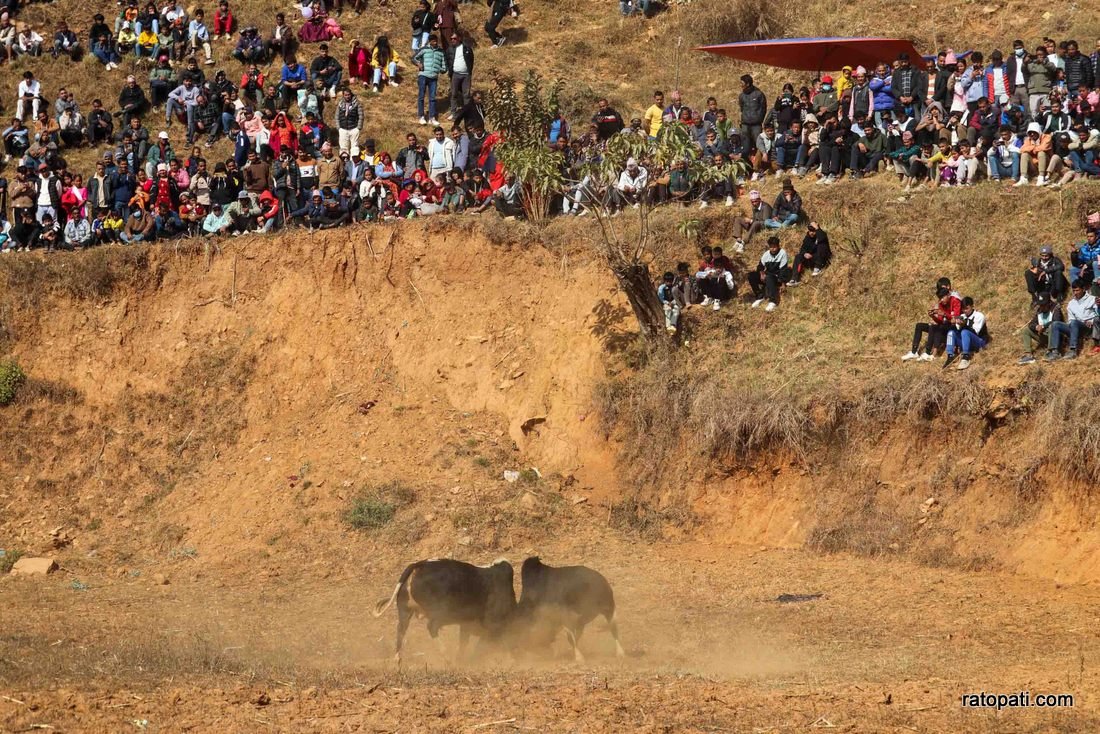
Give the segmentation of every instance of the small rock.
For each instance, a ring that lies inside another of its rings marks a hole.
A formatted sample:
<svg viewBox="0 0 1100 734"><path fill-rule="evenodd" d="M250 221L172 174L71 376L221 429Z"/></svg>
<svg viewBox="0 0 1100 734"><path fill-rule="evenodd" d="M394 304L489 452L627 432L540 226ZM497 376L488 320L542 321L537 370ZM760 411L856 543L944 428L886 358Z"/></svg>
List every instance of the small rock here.
<svg viewBox="0 0 1100 734"><path fill-rule="evenodd" d="M515 470L504 470L503 474L503 478L506 482L513 483L517 482L520 476L520 472Z"/></svg>
<svg viewBox="0 0 1100 734"><path fill-rule="evenodd" d="M58 567L55 560L51 558L21 558L14 564L10 574L32 576L47 575L56 571Z"/></svg>
<svg viewBox="0 0 1100 734"><path fill-rule="evenodd" d="M529 492L525 492L519 501L519 504L525 508L532 509L538 505L538 500L536 496Z"/></svg>
<svg viewBox="0 0 1100 734"><path fill-rule="evenodd" d="M153 583L156 585L169 585L169 580L164 574L160 573L156 573L153 577Z"/></svg>

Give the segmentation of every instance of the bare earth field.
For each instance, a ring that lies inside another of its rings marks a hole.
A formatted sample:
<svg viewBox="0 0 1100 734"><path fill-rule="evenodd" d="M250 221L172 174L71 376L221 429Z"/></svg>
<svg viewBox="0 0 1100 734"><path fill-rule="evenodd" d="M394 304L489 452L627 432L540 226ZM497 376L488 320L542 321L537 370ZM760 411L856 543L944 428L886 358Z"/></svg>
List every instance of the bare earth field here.
<svg viewBox="0 0 1100 734"><path fill-rule="evenodd" d="M391 661L394 613L375 620L366 609L390 588L399 568L384 576L322 580L288 574L234 589L206 578L196 561L194 573L161 586L144 577L81 579L88 589L75 589L65 571L35 582L5 577L0 585L0 730L7 732L237 731L496 732L775 732L819 729L858 732L1092 732L1100 730L1095 660L1100 650L1095 615L1100 589L1019 578L784 550L633 544L601 531L583 532L561 556L543 552L548 562L570 562L581 556L604 570L616 588L627 659L612 658L607 634L594 622L581 644L590 661L517 662L491 649L471 663L453 663L457 632L447 628L442 651L415 622L401 671ZM959 706L960 693L1020 691L1075 694L1074 709L966 710ZM823 597L803 603L778 603L779 594L819 594Z"/></svg>

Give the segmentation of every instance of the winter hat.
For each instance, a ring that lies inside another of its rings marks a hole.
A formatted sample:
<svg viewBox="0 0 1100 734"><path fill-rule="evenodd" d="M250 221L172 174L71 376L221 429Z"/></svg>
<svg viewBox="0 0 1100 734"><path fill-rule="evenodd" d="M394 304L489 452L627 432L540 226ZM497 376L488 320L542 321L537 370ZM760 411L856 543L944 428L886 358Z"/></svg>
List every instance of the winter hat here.
<svg viewBox="0 0 1100 734"><path fill-rule="evenodd" d="M638 164L635 158L631 157L626 160L626 169L632 169L637 168Z"/></svg>
<svg viewBox="0 0 1100 734"><path fill-rule="evenodd" d="M761 193L757 190L751 190L749 193L749 199L752 201L759 201L761 198Z"/></svg>
<svg viewBox="0 0 1100 734"><path fill-rule="evenodd" d="M827 75L824 75L821 80L822 84L832 84L833 80L831 76Z"/></svg>
<svg viewBox="0 0 1100 734"><path fill-rule="evenodd" d="M862 65L858 65L855 70L855 76L866 76L867 72L866 68Z"/></svg>

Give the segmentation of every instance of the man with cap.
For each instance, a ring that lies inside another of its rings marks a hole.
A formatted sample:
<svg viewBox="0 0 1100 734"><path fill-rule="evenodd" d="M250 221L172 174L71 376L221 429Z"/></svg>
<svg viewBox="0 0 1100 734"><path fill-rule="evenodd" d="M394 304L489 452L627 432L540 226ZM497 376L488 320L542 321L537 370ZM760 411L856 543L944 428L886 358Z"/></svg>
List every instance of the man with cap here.
<svg viewBox="0 0 1100 734"><path fill-rule="evenodd" d="M1053 254L1053 248L1047 244L1040 247L1038 258L1032 258L1029 268L1025 272L1025 281L1033 304L1038 303L1038 298L1041 293L1048 293L1054 300L1061 301L1066 295L1068 284L1065 274L1065 267L1063 261Z"/></svg>
<svg viewBox="0 0 1100 734"><path fill-rule="evenodd" d="M251 231L256 217L260 212L251 199L249 192L241 191L238 195L236 200L227 207L225 213L230 221L230 230L235 236Z"/></svg>
<svg viewBox="0 0 1100 734"><path fill-rule="evenodd" d="M1035 312L1027 325L1019 331L1025 351L1016 364L1023 365L1030 364L1036 361L1034 354L1036 348L1045 348L1049 346L1050 333L1055 322L1064 322L1064 315L1061 306L1046 291L1038 294L1035 304Z"/></svg>
<svg viewBox="0 0 1100 734"><path fill-rule="evenodd" d="M621 174L615 186L616 202L619 206L624 207L629 204L634 208L638 208L645 194L648 181L648 173L646 169L640 166L632 156L626 163L626 168Z"/></svg>
<svg viewBox="0 0 1100 734"><path fill-rule="evenodd" d="M212 235L225 235L229 233L229 229L232 223L229 217L225 212L222 204L218 202L214 202L210 211L203 220L202 228L204 233Z"/></svg>
<svg viewBox="0 0 1100 734"><path fill-rule="evenodd" d="M739 253L744 251L746 243L751 241L753 236L765 227L765 222L773 217L772 207L762 200L759 190L750 190L748 200L748 212L743 211L733 218L733 234L735 238L735 251Z"/></svg>
<svg viewBox="0 0 1100 734"><path fill-rule="evenodd" d="M839 100L837 91L833 87L833 80L831 76L826 75L821 78L821 84L820 91L814 95L811 103L817 116L822 119L826 118L829 114L836 114L839 108Z"/></svg>
<svg viewBox="0 0 1100 734"><path fill-rule="evenodd" d="M133 75L129 75L123 88L120 92L118 100L119 110L118 114L122 116L124 125L129 125L130 119L141 114L147 108L148 103L143 90L137 83L136 79Z"/></svg>

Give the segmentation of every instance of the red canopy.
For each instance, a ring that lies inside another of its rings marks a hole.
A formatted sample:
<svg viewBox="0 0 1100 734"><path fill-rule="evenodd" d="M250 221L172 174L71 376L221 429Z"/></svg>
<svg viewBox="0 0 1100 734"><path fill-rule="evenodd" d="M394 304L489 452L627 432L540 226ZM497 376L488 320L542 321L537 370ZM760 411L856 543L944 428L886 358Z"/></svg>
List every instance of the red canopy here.
<svg viewBox="0 0 1100 734"><path fill-rule="evenodd" d="M831 71L838 70L847 65L854 67L861 65L871 71L880 62L892 62L902 53L907 53L912 66L923 69L927 65L910 40L891 38L797 38L731 43L699 47L695 49L754 63L784 68L812 71Z"/></svg>

